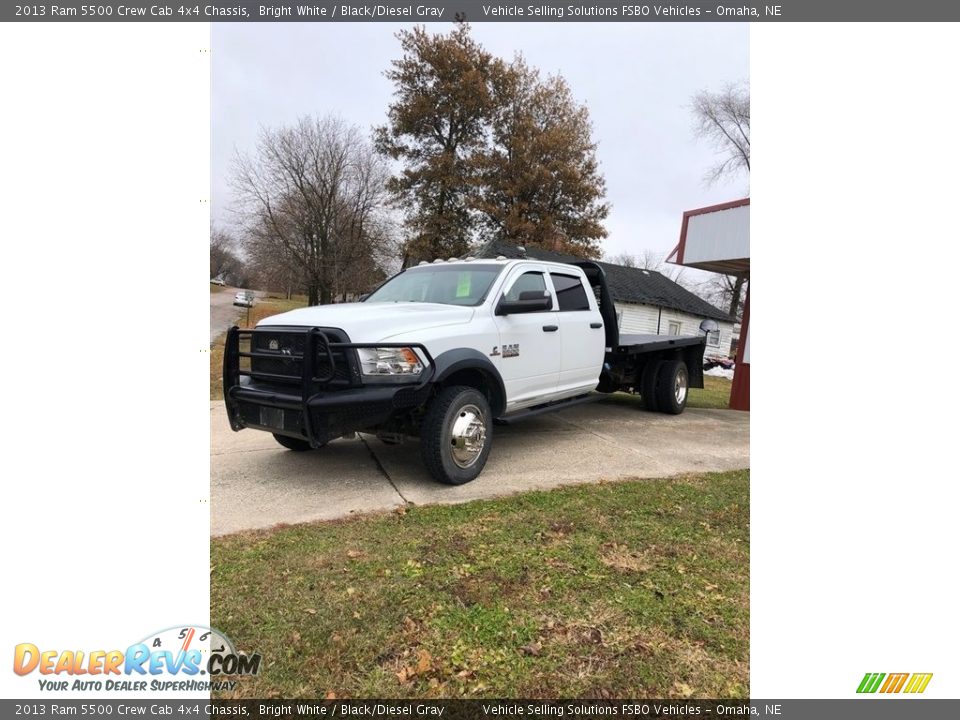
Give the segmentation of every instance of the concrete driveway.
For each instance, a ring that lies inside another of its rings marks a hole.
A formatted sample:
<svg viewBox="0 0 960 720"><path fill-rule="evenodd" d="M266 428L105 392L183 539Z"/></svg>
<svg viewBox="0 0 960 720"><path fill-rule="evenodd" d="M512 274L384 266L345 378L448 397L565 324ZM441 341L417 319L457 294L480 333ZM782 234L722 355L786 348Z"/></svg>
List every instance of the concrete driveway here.
<svg viewBox="0 0 960 720"><path fill-rule="evenodd" d="M477 480L457 488L432 482L420 463L418 444L415 440L391 447L366 434L354 440L336 440L317 452L297 453L283 449L265 432L246 430L236 433L230 430L222 401L211 402L211 534L216 536L251 529L343 517L358 512L389 510L405 504L453 503L563 485L625 478L664 477L682 473L749 468L749 413L725 410L687 409L683 415L671 416L644 412L630 398L613 395L599 401L531 419L513 426L495 427L494 445L485 469Z"/></svg>

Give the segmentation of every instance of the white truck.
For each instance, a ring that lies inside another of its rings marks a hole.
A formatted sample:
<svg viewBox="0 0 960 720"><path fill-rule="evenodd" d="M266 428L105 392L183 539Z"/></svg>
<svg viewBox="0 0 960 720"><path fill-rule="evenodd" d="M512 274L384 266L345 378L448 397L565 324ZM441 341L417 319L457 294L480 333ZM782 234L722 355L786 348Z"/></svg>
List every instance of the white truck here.
<svg viewBox="0 0 960 720"><path fill-rule="evenodd" d="M640 394L648 410L677 414L684 410L689 387L703 387L704 336L619 335L616 313L601 267L591 262L568 264L523 260L468 258L421 264L394 275L361 302L304 308L267 318L250 331L232 327L227 336L223 376L225 401L232 429L251 428L271 432L281 446L296 451L319 449L333 439L358 432L376 434L384 443L398 443L411 436L419 438L423 463L432 477L446 484L464 484L479 476L491 451L494 426L593 399L596 393L623 391Z"/></svg>

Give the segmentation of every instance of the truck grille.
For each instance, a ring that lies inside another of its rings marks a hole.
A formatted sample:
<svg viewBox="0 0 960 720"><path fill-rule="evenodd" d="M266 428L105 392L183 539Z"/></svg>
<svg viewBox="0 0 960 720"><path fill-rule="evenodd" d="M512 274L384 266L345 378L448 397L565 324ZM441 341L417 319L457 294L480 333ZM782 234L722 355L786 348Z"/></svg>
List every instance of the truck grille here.
<svg viewBox="0 0 960 720"><path fill-rule="evenodd" d="M303 379L303 360L306 344L306 330L299 328L266 328L254 330L251 336L251 349L257 356L250 358L250 377L259 384L263 383L300 387ZM359 371L354 350L331 349L329 355L321 340L318 344L314 366L315 376L326 379L325 385L331 387L348 387L359 383ZM329 343L348 343L349 339L343 331L335 328L325 328L321 330ZM332 371L330 365L331 355L334 362Z"/></svg>

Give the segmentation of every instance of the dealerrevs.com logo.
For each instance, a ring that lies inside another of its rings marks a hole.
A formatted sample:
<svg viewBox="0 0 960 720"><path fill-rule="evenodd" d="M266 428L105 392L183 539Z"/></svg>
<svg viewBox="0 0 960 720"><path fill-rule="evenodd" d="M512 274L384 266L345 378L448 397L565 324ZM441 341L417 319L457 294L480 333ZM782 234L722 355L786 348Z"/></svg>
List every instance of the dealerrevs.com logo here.
<svg viewBox="0 0 960 720"><path fill-rule="evenodd" d="M933 676L932 673L868 673L864 675L856 691L859 694L871 694L875 693L888 694L894 694L898 693L913 694L923 693Z"/></svg>
<svg viewBox="0 0 960 720"><path fill-rule="evenodd" d="M228 637L214 629L197 625L173 626L152 634L122 650L68 650L42 649L31 643L21 643L15 646L13 669L17 675L26 676L36 674L40 689L46 691L200 691L204 692L235 689L237 676L257 675L262 658L258 653L248 654L238 652Z"/></svg>

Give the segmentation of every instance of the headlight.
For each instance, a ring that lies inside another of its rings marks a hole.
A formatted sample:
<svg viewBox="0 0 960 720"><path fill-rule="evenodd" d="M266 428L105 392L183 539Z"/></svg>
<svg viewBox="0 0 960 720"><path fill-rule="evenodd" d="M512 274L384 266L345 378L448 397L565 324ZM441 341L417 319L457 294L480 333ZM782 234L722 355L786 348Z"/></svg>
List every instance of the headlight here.
<svg viewBox="0 0 960 720"><path fill-rule="evenodd" d="M424 367L420 358L412 348L405 347L397 348L364 348L358 349L362 372L365 376L384 377L405 377L411 379L416 379L422 374Z"/></svg>

